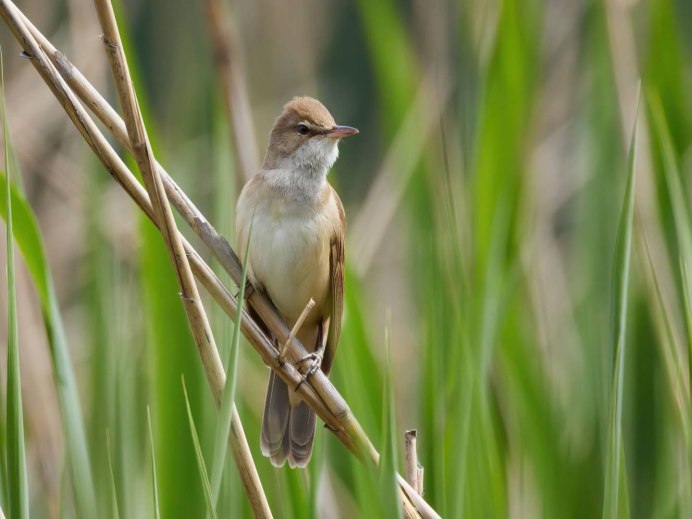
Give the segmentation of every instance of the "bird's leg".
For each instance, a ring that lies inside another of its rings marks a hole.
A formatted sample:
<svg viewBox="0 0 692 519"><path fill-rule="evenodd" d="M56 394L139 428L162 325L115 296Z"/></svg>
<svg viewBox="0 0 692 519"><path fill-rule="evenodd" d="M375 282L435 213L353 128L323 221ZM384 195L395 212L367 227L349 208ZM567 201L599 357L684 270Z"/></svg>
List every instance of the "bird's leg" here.
<svg viewBox="0 0 692 519"><path fill-rule="evenodd" d="M283 346L279 351L278 360L280 364L285 363L286 357L290 343L294 339L303 323L312 309L315 305L315 301L311 298L295 323L286 341Z"/></svg>
<svg viewBox="0 0 692 519"><path fill-rule="evenodd" d="M307 361L311 361L311 364L305 373L296 387L296 390L312 375L318 371L321 367L326 347L326 343L327 335L324 331L323 323L320 323L318 330L318 334L316 342L316 349L298 361L295 365L299 365Z"/></svg>

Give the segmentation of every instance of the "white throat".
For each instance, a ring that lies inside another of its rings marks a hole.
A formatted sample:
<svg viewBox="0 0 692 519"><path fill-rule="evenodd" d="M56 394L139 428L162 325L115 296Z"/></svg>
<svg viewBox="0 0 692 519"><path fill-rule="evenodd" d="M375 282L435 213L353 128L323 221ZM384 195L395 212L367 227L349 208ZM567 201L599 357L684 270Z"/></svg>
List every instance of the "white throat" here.
<svg viewBox="0 0 692 519"><path fill-rule="evenodd" d="M312 198L318 195L326 182L326 176L338 157L338 140L329 138L311 139L301 146L290 156L279 161L275 169L260 171L268 184L282 191L285 195L300 198Z"/></svg>

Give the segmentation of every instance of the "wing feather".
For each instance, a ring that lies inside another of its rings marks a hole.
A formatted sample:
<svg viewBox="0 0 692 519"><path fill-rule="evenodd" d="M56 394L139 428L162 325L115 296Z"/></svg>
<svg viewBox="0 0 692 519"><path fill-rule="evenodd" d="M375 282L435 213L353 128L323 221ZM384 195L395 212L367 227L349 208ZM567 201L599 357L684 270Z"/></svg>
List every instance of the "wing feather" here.
<svg viewBox="0 0 692 519"><path fill-rule="evenodd" d="M329 315L325 316L329 323L326 347L321 369L328 375L330 370L340 335L343 309L345 268L345 253L344 242L346 225L344 208L336 192L331 187L331 194L335 200L341 225L333 234L330 240L330 292L328 298L328 307Z"/></svg>

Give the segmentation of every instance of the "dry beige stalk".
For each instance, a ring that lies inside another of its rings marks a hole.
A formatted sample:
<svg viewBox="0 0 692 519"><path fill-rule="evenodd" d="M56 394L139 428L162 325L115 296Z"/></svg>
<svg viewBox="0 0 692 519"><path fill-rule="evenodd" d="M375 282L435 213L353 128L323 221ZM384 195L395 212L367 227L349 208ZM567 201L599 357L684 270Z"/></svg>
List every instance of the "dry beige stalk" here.
<svg viewBox="0 0 692 519"><path fill-rule="evenodd" d="M181 298L202 363L217 406L221 403L226 377L211 329L194 278L182 240L157 167L135 93L112 5L110 0L96 0L95 4L100 23L104 32L103 41L110 64L120 103L125 115L125 121L135 158L145 183L154 212L154 218L164 239L181 291ZM244 433L241 440L238 436L231 443L235 460L242 460L238 465L241 478L245 486L246 492L256 517L272 517L271 512L245 438ZM238 413L234 406L231 420L240 425Z"/></svg>
<svg viewBox="0 0 692 519"><path fill-rule="evenodd" d="M417 493L422 494L418 481L418 461L416 444L417 432L414 428L405 432L405 466L406 480Z"/></svg>
<svg viewBox="0 0 692 519"><path fill-rule="evenodd" d="M162 234L173 265L181 292L181 296L197 347L202 357L205 370L215 399L220 401L225 377L214 339L190 267L163 184L155 166L153 154L137 101L116 23L112 6L109 0L96 0L96 6L102 28L104 30L103 41L110 63L121 106L125 114L125 122L138 166L144 180L154 212L154 218Z"/></svg>
<svg viewBox="0 0 692 519"><path fill-rule="evenodd" d="M313 298L311 298L305 307L297 320L294 325L290 333L288 338L281 349L279 353L279 362L285 362L287 353L290 345L293 340L296 336L302 325L309 313L315 306L315 302Z"/></svg>
<svg viewBox="0 0 692 519"><path fill-rule="evenodd" d="M99 131L68 88L56 88L56 82L62 83L62 78L56 79L57 73L40 58L35 66L86 140L114 178L118 181L138 205L153 219L153 211L145 192ZM35 48L27 43L28 34L25 27L16 17L20 17L39 41L70 85L127 149L131 149L123 121L81 74L30 22L9 0L0 0L3 17L27 52ZM343 399L322 372L318 372L306 383L301 385L298 391L301 396L346 446L362 459L378 463L379 455L370 442ZM236 282L240 280L241 272L240 262L226 240L216 232L160 165L154 164L164 181L167 193L174 205L192 228L210 249ZM241 323L243 332L267 364L287 383L297 385L302 375L290 364L279 365L277 351L255 322L243 311ZM235 300L193 248L183 239L184 246L195 274L228 315L234 318L237 308ZM279 340L287 340L291 332L264 295L253 291L249 298L250 303ZM407 517L440 517L414 490L404 479L398 476L404 503L404 511ZM306 349L294 338L292 351L297 355L305 355Z"/></svg>
<svg viewBox="0 0 692 519"><path fill-rule="evenodd" d="M419 495L423 498L424 492L424 468L423 466L419 464L418 469L418 486L417 490Z"/></svg>

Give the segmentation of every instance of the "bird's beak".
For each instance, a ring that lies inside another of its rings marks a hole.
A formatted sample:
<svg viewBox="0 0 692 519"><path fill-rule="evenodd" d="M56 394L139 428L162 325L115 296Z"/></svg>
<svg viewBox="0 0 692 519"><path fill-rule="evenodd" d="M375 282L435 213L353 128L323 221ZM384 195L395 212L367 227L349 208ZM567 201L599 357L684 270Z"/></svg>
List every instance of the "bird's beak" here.
<svg viewBox="0 0 692 519"><path fill-rule="evenodd" d="M343 126L339 125L332 128L327 134L328 137L333 138L339 139L357 134L360 132L357 129L349 126Z"/></svg>

